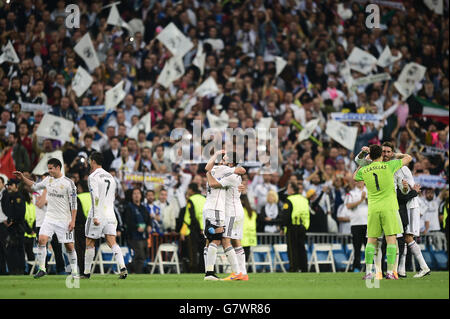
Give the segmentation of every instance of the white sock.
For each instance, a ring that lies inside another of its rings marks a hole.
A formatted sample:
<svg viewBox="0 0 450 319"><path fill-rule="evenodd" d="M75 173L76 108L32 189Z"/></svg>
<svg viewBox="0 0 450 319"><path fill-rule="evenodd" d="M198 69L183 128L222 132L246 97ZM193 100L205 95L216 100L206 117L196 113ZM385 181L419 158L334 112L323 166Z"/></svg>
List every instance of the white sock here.
<svg viewBox="0 0 450 319"><path fill-rule="evenodd" d="M406 273L405 264L406 264L407 250L407 245L405 242L403 249L403 253L400 259L398 268L398 272L402 274L402 275Z"/></svg>
<svg viewBox="0 0 450 319"><path fill-rule="evenodd" d="M38 248L37 257L36 257L39 267L40 270L46 271L45 262L46 262L47 250L46 246L40 246L39 244Z"/></svg>
<svg viewBox="0 0 450 319"><path fill-rule="evenodd" d="M239 274L239 271L237 257L235 251L232 246L228 246L224 251L227 258L231 266L232 270L233 273L238 274Z"/></svg>
<svg viewBox="0 0 450 319"><path fill-rule="evenodd" d="M241 247L237 247L236 246L235 251L237 257L239 268L239 272L243 274L241 275L247 275L247 273L245 261L245 253L243 248Z"/></svg>
<svg viewBox="0 0 450 319"><path fill-rule="evenodd" d="M91 268L91 266L93 262L95 254L95 246L93 247L86 247L85 254L85 261L84 274L90 274Z"/></svg>
<svg viewBox="0 0 450 319"><path fill-rule="evenodd" d="M414 255L417 260L418 260L421 270L429 269L429 268L425 261L421 252L420 246L414 241L408 244L408 245L411 251Z"/></svg>
<svg viewBox="0 0 450 319"><path fill-rule="evenodd" d="M120 269L118 270L125 268L125 265L123 256L121 248L120 249L119 245L116 244L111 248L115 257L115 259L119 264Z"/></svg>
<svg viewBox="0 0 450 319"><path fill-rule="evenodd" d="M206 264L205 268L206 272L210 271L214 271L215 261L216 263L217 251L217 245L213 243L210 243L208 247L204 247L206 248L206 256L205 261L206 259Z"/></svg>
<svg viewBox="0 0 450 319"><path fill-rule="evenodd" d="M68 256L69 258L69 262L71 266L72 274L79 274L77 261L77 257L76 250L74 249L71 251L67 251Z"/></svg>
<svg viewBox="0 0 450 319"><path fill-rule="evenodd" d="M208 263L207 258L208 260L208 247L210 246L205 246L204 249L204 259L205 271L206 271ZM216 247L217 249L217 246Z"/></svg>
<svg viewBox="0 0 450 319"><path fill-rule="evenodd" d="M379 241L376 250L376 252L374 256L374 261L375 265L376 273L381 273L382 271L382 259L383 255L382 254L381 244Z"/></svg>

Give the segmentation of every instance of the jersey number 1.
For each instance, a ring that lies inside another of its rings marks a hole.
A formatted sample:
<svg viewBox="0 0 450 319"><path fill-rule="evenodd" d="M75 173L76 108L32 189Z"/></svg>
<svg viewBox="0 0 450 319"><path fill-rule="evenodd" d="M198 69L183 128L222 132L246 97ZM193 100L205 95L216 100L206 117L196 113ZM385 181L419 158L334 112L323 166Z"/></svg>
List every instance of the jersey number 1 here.
<svg viewBox="0 0 450 319"><path fill-rule="evenodd" d="M107 187L105 197L107 196L110 186L110 182L111 183L109 180L105 179L104 182L108 184Z"/></svg>
<svg viewBox="0 0 450 319"><path fill-rule="evenodd" d="M379 185L378 178L377 174L373 173L373 174L375 178L375 182L377 191L380 191L380 187Z"/></svg>

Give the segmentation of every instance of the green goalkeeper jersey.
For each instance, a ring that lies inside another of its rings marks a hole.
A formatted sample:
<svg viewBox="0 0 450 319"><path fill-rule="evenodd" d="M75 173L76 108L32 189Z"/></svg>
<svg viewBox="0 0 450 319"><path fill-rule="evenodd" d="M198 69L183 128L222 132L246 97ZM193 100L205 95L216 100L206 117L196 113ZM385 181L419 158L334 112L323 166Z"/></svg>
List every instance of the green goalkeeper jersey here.
<svg viewBox="0 0 450 319"><path fill-rule="evenodd" d="M370 164L359 169L355 177L355 181L364 181L368 192L367 196L368 200L369 211L399 210L394 181L394 173L402 167L402 160L392 160L387 162L373 162Z"/></svg>

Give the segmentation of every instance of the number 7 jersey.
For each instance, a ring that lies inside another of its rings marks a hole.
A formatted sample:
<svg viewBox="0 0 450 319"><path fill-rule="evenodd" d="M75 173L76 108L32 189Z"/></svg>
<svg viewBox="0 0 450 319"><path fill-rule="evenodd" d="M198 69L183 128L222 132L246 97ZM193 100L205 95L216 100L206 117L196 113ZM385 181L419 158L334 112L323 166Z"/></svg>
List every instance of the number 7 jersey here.
<svg viewBox="0 0 450 319"><path fill-rule="evenodd" d="M402 160L393 160L386 162L374 162L359 169L355 177L355 181L364 181L368 192L367 196L368 200L369 210L372 211L398 210L398 204L394 180L394 175L396 171L402 167Z"/></svg>
<svg viewBox="0 0 450 319"><path fill-rule="evenodd" d="M101 168L97 168L93 173L89 175L88 179L88 183L89 189L91 195L92 205L89 215L90 218L96 218L104 220L112 221L116 221L114 210L115 193L116 189L116 183L113 176Z"/></svg>

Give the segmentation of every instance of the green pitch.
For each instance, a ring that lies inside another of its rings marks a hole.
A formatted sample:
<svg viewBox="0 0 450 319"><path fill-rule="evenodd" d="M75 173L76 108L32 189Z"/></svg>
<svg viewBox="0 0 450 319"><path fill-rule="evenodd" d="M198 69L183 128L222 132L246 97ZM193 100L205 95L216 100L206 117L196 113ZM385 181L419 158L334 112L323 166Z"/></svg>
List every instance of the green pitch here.
<svg viewBox="0 0 450 319"><path fill-rule="evenodd" d="M404 298L412 298L417 299L428 298L435 299L440 298L449 299L449 272L433 272L428 276L421 278L412 278L413 273L408 273L408 278L400 280L381 280L378 288L368 289L361 273L249 273L250 280L245 282L203 281L203 274L130 275L126 280L119 280L116 275L99 275L95 274L88 280L80 280L80 288L74 288L70 289L66 287L66 276L49 276L38 279L28 276L0 276L0 298L38 298L51 299L55 298L74 299L81 298L124 299L128 298L137 299L143 298L148 299L265 299L306 299L339 298L348 299L375 298L379 299Z"/></svg>

